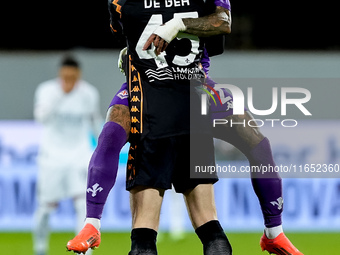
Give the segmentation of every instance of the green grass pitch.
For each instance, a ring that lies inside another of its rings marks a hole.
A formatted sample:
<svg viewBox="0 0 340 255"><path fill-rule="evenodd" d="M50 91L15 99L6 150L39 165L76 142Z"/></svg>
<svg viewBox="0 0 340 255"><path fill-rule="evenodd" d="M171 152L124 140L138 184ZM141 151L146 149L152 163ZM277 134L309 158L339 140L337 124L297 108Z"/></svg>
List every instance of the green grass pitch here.
<svg viewBox="0 0 340 255"><path fill-rule="evenodd" d="M292 242L306 255L340 255L340 233L286 233ZM162 234L158 243L158 254L163 255L198 255L203 254L201 245L196 235L192 233L188 233L183 240L177 241L172 241L167 234ZM32 237L30 233L0 233L0 239L1 247L0 253L4 255L33 255L32 244ZM93 252L93 255L127 255L129 250L130 242L129 237L129 233L116 233L102 232L102 242L99 248ZM233 248L233 254L238 255L246 255L269 254L266 252L262 252L259 246L259 240L262 233L229 233L228 236ZM70 255L74 253L67 252L65 247L68 240L73 238L73 233L52 233L50 240L50 251L48 255Z"/></svg>

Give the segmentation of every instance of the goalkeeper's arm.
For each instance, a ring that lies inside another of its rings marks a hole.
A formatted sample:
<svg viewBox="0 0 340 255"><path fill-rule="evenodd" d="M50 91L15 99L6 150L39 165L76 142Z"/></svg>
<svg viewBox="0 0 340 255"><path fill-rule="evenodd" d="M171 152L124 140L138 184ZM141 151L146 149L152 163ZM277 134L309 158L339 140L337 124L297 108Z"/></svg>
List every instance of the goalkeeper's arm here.
<svg viewBox="0 0 340 255"><path fill-rule="evenodd" d="M155 51L157 55L164 51L169 43L177 36L178 32L183 31L201 37L207 37L222 34L226 34L231 32L231 15L229 10L217 5L216 10L213 14L198 18L174 18L169 21L163 25L158 27L148 39L143 48L145 51L153 42L156 48Z"/></svg>

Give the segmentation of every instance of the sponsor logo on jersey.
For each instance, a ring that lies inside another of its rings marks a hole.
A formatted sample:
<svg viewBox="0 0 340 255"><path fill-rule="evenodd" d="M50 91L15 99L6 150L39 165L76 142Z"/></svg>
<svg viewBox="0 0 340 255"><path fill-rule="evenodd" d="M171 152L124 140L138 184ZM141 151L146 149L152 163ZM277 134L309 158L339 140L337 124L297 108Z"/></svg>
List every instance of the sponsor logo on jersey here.
<svg viewBox="0 0 340 255"><path fill-rule="evenodd" d="M150 82L154 81L155 80L174 80L173 75L170 69L166 68L162 68L164 69L155 70L151 69L146 70L146 72L145 72Z"/></svg>
<svg viewBox="0 0 340 255"><path fill-rule="evenodd" d="M146 74L149 79L150 83L151 82L155 80L183 80L198 79L202 79L204 78L204 74L200 68L196 67L192 68L184 67L179 67L175 68L173 67L171 68L160 68L156 70L150 69L146 70Z"/></svg>
<svg viewBox="0 0 340 255"><path fill-rule="evenodd" d="M177 80L183 80L198 79L202 79L206 76L205 75L199 67L187 68L189 67L180 67L174 68L173 66L172 70L174 79ZM187 60L189 61L188 59L184 61L188 64Z"/></svg>

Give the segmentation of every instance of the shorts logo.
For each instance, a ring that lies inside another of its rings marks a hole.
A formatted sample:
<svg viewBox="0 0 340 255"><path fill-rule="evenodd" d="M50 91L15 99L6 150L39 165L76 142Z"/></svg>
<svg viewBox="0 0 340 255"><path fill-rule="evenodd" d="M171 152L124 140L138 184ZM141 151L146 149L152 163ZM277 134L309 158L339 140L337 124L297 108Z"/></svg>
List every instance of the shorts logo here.
<svg viewBox="0 0 340 255"><path fill-rule="evenodd" d="M134 123L140 123L138 119L134 116L131 118L131 122Z"/></svg>
<svg viewBox="0 0 340 255"><path fill-rule="evenodd" d="M136 106L132 106L130 110L132 112L139 112L138 108Z"/></svg>
<svg viewBox="0 0 340 255"><path fill-rule="evenodd" d="M226 103L227 104L226 107L226 111L227 111L233 108L233 101L231 97L230 96L224 97L226 99L224 100L223 99L222 97L222 101L224 101L223 103L224 104Z"/></svg>
<svg viewBox="0 0 340 255"><path fill-rule="evenodd" d="M121 99L123 99L121 100L125 99L129 97L128 91L126 89L124 90L120 92L119 92L117 96Z"/></svg>
<svg viewBox="0 0 340 255"><path fill-rule="evenodd" d="M97 194L97 192L101 192L103 189L103 188L98 186L101 186L97 183L93 185L91 190L91 188L89 188L87 189L87 193L92 192L92 197L95 197Z"/></svg>
<svg viewBox="0 0 340 255"><path fill-rule="evenodd" d="M136 153L137 145L133 145L135 146L130 146L129 154L128 158L127 171L127 181L129 181L133 180L136 174L135 165L135 161L134 163L135 158L132 156L137 154Z"/></svg>
<svg viewBox="0 0 340 255"><path fill-rule="evenodd" d="M132 127L131 129L131 133L134 134L140 133L139 132L136 127Z"/></svg>

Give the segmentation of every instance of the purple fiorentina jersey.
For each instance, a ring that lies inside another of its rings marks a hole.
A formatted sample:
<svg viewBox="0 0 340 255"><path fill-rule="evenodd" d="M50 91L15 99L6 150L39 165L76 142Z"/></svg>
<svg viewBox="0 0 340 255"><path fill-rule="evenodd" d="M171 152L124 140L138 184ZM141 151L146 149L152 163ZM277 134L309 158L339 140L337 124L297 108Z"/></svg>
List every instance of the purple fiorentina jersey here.
<svg viewBox="0 0 340 255"><path fill-rule="evenodd" d="M222 7L229 10L230 12L231 8L230 1L228 0L215 0L215 5L218 6Z"/></svg>

